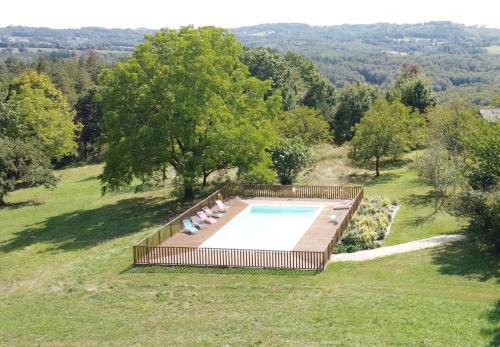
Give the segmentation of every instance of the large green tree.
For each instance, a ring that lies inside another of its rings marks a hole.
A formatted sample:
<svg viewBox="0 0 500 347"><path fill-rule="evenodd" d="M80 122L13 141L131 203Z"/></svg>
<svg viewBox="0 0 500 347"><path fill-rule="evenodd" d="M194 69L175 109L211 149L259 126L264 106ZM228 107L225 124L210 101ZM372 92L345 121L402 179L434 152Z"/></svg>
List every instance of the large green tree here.
<svg viewBox="0 0 500 347"><path fill-rule="evenodd" d="M375 166L376 176L380 176L380 167L381 159L385 157L398 158L411 144L411 134L416 127L413 117L411 117L409 108L397 101L390 103L381 98L376 100L371 110L366 113L359 123L355 125L355 135L350 142L350 146L349 157L358 162L365 163L375 159Z"/></svg>
<svg viewBox="0 0 500 347"><path fill-rule="evenodd" d="M246 50L242 54L241 59L248 67L251 75L261 80L271 80L273 90L280 89L282 96L282 104L283 110L289 110L295 108L299 102L297 81L293 78L292 70L282 54L276 51L264 48L255 48Z"/></svg>
<svg viewBox="0 0 500 347"><path fill-rule="evenodd" d="M185 198L193 196L193 188L200 178L222 169L237 168L240 174L253 169L260 162L269 161L269 154L266 150L274 143L276 136L272 126L281 107L281 99L278 95L270 94L271 82L251 77L246 66L240 60L243 48L227 30L211 27L198 28L184 27L179 30L163 30L146 38L146 42L138 46L130 57L102 74L103 139L107 142L107 150L104 156L106 163L102 176L103 190L116 189L130 183L134 177L147 177L167 164L173 167L183 187Z"/></svg>
<svg viewBox="0 0 500 347"><path fill-rule="evenodd" d="M343 87L341 90L337 108L334 117L332 126L334 129L334 139L337 144L342 144L345 142L350 140L354 135L354 125L359 123L364 114L368 111L379 94L378 90L374 87L365 83L358 83L354 84L349 84Z"/></svg>
<svg viewBox="0 0 500 347"><path fill-rule="evenodd" d="M0 115L0 132L5 136L12 138L19 138L35 144L49 159L57 159L75 152L77 146L74 140L75 132L78 128L74 121L74 114L61 92L51 82L48 76L31 70L24 73L10 83L8 92L3 102L3 111Z"/></svg>
<svg viewBox="0 0 500 347"><path fill-rule="evenodd" d="M333 108L337 100L337 92L333 84L322 75L318 67L310 60L296 53L288 52L284 57L292 69L292 76L297 76L294 80L300 80L296 83L299 96L303 105L320 110L322 114L327 120L332 118Z"/></svg>

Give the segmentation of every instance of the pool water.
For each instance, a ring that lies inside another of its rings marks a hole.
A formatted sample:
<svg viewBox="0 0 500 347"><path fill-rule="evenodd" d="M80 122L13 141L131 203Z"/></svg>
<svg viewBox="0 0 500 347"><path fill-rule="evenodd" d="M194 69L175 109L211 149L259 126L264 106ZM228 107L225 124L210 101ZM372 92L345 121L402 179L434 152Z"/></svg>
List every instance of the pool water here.
<svg viewBox="0 0 500 347"><path fill-rule="evenodd" d="M266 250L292 250L296 245L317 217L321 209L320 207L271 206L252 205L244 210L207 240L200 247L207 248L259 249Z"/></svg>

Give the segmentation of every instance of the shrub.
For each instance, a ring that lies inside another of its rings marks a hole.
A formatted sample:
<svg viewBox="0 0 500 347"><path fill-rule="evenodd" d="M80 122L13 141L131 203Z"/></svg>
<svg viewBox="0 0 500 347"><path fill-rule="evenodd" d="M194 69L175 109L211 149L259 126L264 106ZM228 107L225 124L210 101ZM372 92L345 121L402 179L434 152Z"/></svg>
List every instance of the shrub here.
<svg viewBox="0 0 500 347"><path fill-rule="evenodd" d="M272 149L271 153L272 159L276 173L281 184L286 185L290 185L300 172L307 168L312 162L311 153L308 147L304 145L300 139L286 139L279 145Z"/></svg>
<svg viewBox="0 0 500 347"><path fill-rule="evenodd" d="M390 200L379 197L370 197L363 200L342 238L336 248L334 253L353 252L368 249L372 249L378 247L377 241L382 240L385 236L387 228L391 220L393 205Z"/></svg>

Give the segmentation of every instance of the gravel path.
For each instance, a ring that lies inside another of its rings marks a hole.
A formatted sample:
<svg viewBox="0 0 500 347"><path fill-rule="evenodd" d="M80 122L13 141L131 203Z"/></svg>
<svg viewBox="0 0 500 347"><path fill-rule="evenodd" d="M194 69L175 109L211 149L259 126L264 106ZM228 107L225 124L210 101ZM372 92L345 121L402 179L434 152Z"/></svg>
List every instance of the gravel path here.
<svg viewBox="0 0 500 347"><path fill-rule="evenodd" d="M451 234L449 235L442 235L428 238L391 246L382 247L370 250L367 250L351 253L332 254L330 260L331 262L350 261L365 261L380 257L423 249L434 247L444 244L462 240L466 238L464 235L456 234Z"/></svg>

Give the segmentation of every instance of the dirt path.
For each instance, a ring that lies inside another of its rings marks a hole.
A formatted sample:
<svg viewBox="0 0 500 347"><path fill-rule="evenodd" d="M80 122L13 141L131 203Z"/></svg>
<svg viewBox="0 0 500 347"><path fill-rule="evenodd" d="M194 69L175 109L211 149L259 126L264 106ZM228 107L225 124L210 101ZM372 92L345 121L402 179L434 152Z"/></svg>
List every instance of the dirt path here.
<svg viewBox="0 0 500 347"><path fill-rule="evenodd" d="M444 244L462 240L466 238L464 235L456 234L451 234L449 235L445 235L437 236L396 245L383 247L351 253L333 254L330 258L330 262L351 261L365 261L380 257L423 249L434 247Z"/></svg>

